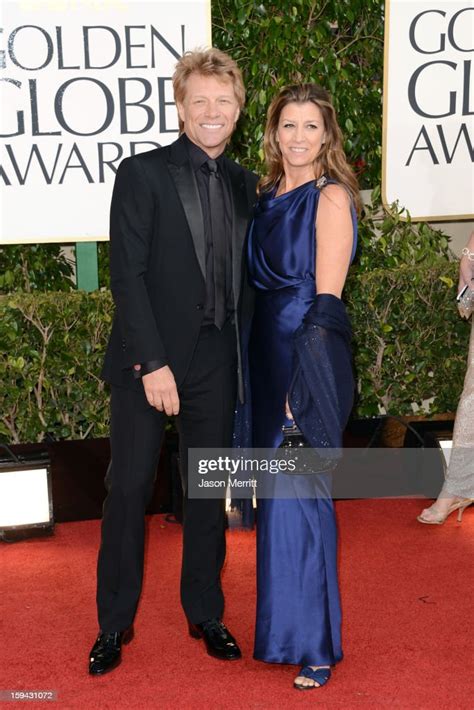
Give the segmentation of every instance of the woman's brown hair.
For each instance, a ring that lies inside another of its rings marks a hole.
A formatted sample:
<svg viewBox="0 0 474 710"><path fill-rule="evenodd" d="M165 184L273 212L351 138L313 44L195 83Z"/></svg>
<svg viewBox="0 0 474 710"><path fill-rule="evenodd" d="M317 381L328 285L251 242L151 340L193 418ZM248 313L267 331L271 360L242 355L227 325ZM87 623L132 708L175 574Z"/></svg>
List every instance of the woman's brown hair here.
<svg viewBox="0 0 474 710"><path fill-rule="evenodd" d="M266 169L266 175L261 178L258 187L259 193L272 189L280 180L284 172L281 152L277 140L277 134L280 117L284 107L291 103L305 103L310 102L318 106L323 116L325 132L325 141L315 161L314 167L316 180L325 174L345 187L349 192L355 207L359 211L361 205L358 182L348 162L343 149L343 136L337 121L335 110L329 93L324 89L313 83L303 83L305 84L291 85L283 88L270 104L267 114L267 118L264 136L264 150Z"/></svg>

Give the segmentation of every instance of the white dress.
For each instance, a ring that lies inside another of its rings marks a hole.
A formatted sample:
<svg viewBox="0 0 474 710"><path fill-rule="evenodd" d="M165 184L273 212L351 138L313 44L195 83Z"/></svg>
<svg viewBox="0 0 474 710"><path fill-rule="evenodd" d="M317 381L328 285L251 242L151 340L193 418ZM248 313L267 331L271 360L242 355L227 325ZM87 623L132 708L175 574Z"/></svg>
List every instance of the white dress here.
<svg viewBox="0 0 474 710"><path fill-rule="evenodd" d="M456 496L467 498L474 498L474 313L471 317L471 332L468 359L468 365L461 397L458 405L454 427L452 448L451 455L442 492L443 497Z"/></svg>

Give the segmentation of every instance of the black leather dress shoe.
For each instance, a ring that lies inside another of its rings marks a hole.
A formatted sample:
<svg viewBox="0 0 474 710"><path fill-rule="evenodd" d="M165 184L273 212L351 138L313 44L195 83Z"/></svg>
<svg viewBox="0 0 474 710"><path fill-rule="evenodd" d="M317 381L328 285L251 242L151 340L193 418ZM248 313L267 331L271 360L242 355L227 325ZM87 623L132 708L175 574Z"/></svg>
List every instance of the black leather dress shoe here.
<svg viewBox="0 0 474 710"><path fill-rule="evenodd" d="M121 646L130 642L133 638L133 627L121 632L112 632L108 633L100 632L98 637L90 653L89 660L89 673L93 675L102 675L112 670L120 664L121 660Z"/></svg>
<svg viewBox="0 0 474 710"><path fill-rule="evenodd" d="M229 632L223 623L218 619L212 619L199 624L189 624L189 632L192 637L198 639L203 638L209 655L222 660L235 660L240 659L242 655L235 639Z"/></svg>

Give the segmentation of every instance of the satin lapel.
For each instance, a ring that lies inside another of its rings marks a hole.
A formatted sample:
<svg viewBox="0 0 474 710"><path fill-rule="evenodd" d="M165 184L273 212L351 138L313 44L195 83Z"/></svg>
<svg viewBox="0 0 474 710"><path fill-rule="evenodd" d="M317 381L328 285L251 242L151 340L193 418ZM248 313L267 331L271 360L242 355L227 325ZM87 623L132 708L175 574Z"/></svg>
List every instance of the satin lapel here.
<svg viewBox="0 0 474 710"><path fill-rule="evenodd" d="M242 268L243 249L249 218L249 208L245 183L245 175L243 170L237 164L227 161L227 167L230 183L230 188L232 203L232 245L233 287L234 301L237 307L240 295L243 269Z"/></svg>
<svg viewBox="0 0 474 710"><path fill-rule="evenodd" d="M176 186L187 220L193 240L196 254L202 274L204 279L206 279L205 254L205 241L203 216L196 178L190 164L189 160L187 159L181 164L177 164L171 161L168 162L168 168Z"/></svg>

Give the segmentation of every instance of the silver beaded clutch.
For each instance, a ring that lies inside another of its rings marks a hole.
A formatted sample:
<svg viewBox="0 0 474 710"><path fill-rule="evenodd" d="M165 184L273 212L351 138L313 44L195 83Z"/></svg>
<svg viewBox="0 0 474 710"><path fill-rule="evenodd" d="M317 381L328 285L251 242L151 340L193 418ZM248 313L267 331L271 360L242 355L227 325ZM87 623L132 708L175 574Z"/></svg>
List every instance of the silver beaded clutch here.
<svg viewBox="0 0 474 710"><path fill-rule="evenodd" d="M463 318L468 319L474 311L474 290L470 288L466 285L459 294L457 298L458 308L460 314Z"/></svg>

